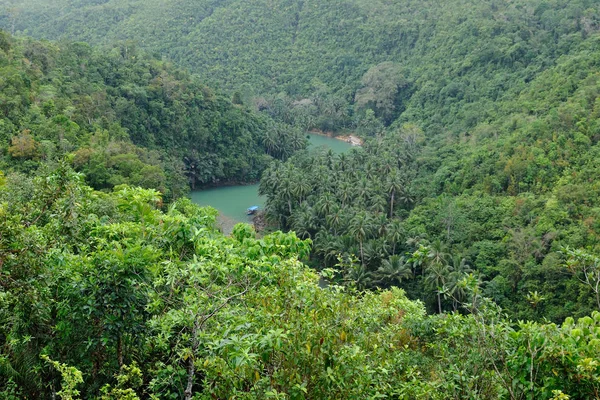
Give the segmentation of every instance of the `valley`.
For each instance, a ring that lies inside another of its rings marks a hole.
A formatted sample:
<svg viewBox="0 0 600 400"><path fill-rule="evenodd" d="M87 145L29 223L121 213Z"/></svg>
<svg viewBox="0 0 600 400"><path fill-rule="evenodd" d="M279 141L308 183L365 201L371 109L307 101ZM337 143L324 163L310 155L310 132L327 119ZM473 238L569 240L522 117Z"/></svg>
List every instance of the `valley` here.
<svg viewBox="0 0 600 400"><path fill-rule="evenodd" d="M367 399L592 399L600 394L600 163L600 2L596 0L433 1L301 0L0 0L0 399ZM246 211L257 205L261 232L256 232Z"/></svg>

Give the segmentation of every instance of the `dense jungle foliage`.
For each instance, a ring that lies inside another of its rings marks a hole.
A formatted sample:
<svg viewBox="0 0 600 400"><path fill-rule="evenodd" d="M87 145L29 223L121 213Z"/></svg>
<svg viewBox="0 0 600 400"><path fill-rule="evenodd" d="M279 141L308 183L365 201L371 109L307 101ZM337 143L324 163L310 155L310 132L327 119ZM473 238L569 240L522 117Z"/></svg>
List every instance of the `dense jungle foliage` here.
<svg viewBox="0 0 600 400"><path fill-rule="evenodd" d="M352 286L319 286L319 276L299 261L307 257L311 242L298 239L294 233L276 232L258 240L250 226L238 224L229 238L214 229L216 210L200 208L184 198L161 210L160 192L121 185L109 193L93 191L65 162L46 166L31 178L15 172L2 179L0 191L0 388L1 399L193 399L235 398L242 399L357 399L375 398L420 399L527 399L571 399L597 398L600 387L600 312L576 321L570 318L562 324L512 323L490 302L483 298L475 280L467 283L461 309L469 312L427 316L421 302L408 300L401 289L363 292ZM589 261L591 254L572 253L573 263Z"/></svg>
<svg viewBox="0 0 600 400"><path fill-rule="evenodd" d="M272 398L575 399L600 398L600 122L600 2L596 0L433 1L339 0L169 0L13 0L0 3L0 26L15 34L60 40L47 43L0 33L0 171L0 241L0 399ZM239 224L229 238L217 233L214 210L200 209L181 197L189 186L255 181L262 175L260 191L267 196L265 216L283 230L258 239L250 227ZM365 139L365 146L340 155L324 150L305 152L304 132L313 129L353 133Z"/></svg>
<svg viewBox="0 0 600 400"><path fill-rule="evenodd" d="M416 89L403 113L385 130L385 120L378 118L379 128L364 136L373 137L363 150L335 157L331 154L298 155L286 164L274 164L263 177L261 191L268 196L267 213L283 227L295 230L302 237L314 239L314 265L334 265L339 254L358 257L343 279L358 281L362 287L388 287L396 284L406 289L411 297L423 299L431 311L456 310L455 292L461 293L460 280L473 271L484 283L484 292L515 318L561 320L570 315L585 315L598 306L594 294L597 288L562 269L560 252L566 246L600 250L600 187L598 179L600 88L600 36L595 29L586 32L580 18L573 35L559 34L551 46L560 46L561 40L570 40L543 62L544 67L532 72L540 57L519 65L508 63L522 78L500 73L503 63L490 60L481 65L505 84L487 105L486 83L481 86L469 76L471 68L465 69L462 78L450 81L457 88L461 79L470 79L471 95L461 89L453 92L432 88L440 107L431 115L428 100ZM464 113L466 107L473 107L474 120ZM447 64L434 63L437 67L452 70ZM486 79L483 71L477 79Z"/></svg>
<svg viewBox="0 0 600 400"><path fill-rule="evenodd" d="M83 43L49 43L25 39L17 40L0 31L0 168L25 172L38 168L41 163L68 155L78 171L84 172L90 185L97 189L107 189L123 183L158 189L170 198L182 196L190 186L219 183L256 181L273 156L283 158L305 145L304 135L265 116L252 113L211 90L190 74L167 63L148 56L126 44L99 51ZM269 146L269 140L276 140L280 145L274 150Z"/></svg>
<svg viewBox="0 0 600 400"><path fill-rule="evenodd" d="M593 294L594 288L562 268L560 252L564 246L600 250L600 202L599 163L600 149L599 98L600 36L594 34L528 84L519 96L496 101L497 117L459 135L431 136L413 124L405 124L367 142L364 148L349 154L336 156L330 153L298 155L285 164L275 164L264 174L261 189L268 197L267 212L284 227L296 230L300 236L314 239L317 264L333 265L339 253L359 255L358 265L349 274L364 287L399 285L437 311L455 309L452 294L462 276L473 271L485 282L485 293L516 318L561 320L570 315L585 315L597 307Z"/></svg>
<svg viewBox="0 0 600 400"><path fill-rule="evenodd" d="M354 128L362 124L375 129L365 111L370 109L387 125L399 117L404 121L418 122L427 134L458 133L498 117L497 101L514 97L527 88L528 83L597 32L599 20L599 0L517 0L513 1L481 0L424 1L420 0L389 1L385 0L206 0L200 1L164 0L6 0L0 25L9 31L43 38L84 40L94 44L110 44L117 40L133 40L138 44L189 67L208 82L239 93L246 101L253 95L268 94L255 105L272 108L278 113L285 107L284 117L327 130Z"/></svg>

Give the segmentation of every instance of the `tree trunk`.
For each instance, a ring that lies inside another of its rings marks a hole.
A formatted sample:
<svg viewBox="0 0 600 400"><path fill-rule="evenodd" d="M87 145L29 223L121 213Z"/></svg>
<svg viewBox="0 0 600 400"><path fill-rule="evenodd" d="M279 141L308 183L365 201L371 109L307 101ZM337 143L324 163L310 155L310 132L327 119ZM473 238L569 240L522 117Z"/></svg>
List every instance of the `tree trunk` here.
<svg viewBox="0 0 600 400"><path fill-rule="evenodd" d="M122 367L124 363L123 358L123 350L122 335L119 335L118 340L117 346L117 350L118 364L120 368Z"/></svg>
<svg viewBox="0 0 600 400"><path fill-rule="evenodd" d="M193 355L189 357L188 362L188 366L187 370L188 374L188 379L186 388L184 392L185 398L185 400L191 400L193 393L192 391L193 387L195 372L194 359Z"/></svg>
<svg viewBox="0 0 600 400"><path fill-rule="evenodd" d="M363 244L362 240L360 241L359 242L360 246L361 258L361 262L363 267L365 266L364 259Z"/></svg>
<svg viewBox="0 0 600 400"><path fill-rule="evenodd" d="M442 311L441 300L441 296L439 292L439 290L437 294L438 310L441 315Z"/></svg>
<svg viewBox="0 0 600 400"><path fill-rule="evenodd" d="M390 214L389 218L393 218L393 212L395 196L395 191L392 191L390 205Z"/></svg>
<svg viewBox="0 0 600 400"><path fill-rule="evenodd" d="M188 376L186 389L184 390L185 400L191 400L193 393L193 386L195 378L195 367L194 363L195 359L195 355L198 349L199 345L198 340L198 336L200 328L197 318L195 319L192 334L192 353L188 359L188 365L187 370Z"/></svg>

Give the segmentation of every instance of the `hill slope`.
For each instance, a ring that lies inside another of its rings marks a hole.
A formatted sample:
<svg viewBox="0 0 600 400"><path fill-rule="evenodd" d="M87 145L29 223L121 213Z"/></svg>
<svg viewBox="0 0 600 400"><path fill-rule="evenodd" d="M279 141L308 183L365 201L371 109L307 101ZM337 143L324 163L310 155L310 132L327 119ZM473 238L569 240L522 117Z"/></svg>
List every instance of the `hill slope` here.
<svg viewBox="0 0 600 400"><path fill-rule="evenodd" d="M559 250L564 246L599 248L597 159L600 128L598 121L599 11L598 0L517 0L512 2L461 0L444 2L337 0L327 2L262 0L215 2L148 2L126 1L81 2L29 0L5 15L2 24L19 32L56 38L77 37L99 43L128 39L184 63L206 79L239 91L235 97L247 103L252 94L272 94L255 100L255 105L279 120L307 128L351 128L368 137L392 133L390 141L375 139L362 154L343 162L341 174L330 156L294 160L284 166L274 165L263 186L274 219L314 239L319 262L335 263L337 253L361 253L362 270L354 273L375 285L390 285L378 272L392 256L401 256L437 242L444 245L444 267L452 267L450 258L462 259L487 282L487 294L522 319L548 317L558 321L572 313L587 314L595 305L588 289L565 271ZM412 295L425 299L431 308L453 308L451 299L439 300L440 281L433 282L426 296L424 277L419 275L405 285ZM341 197L350 195L358 209L346 210L345 230L323 218L334 200L341 206L349 205ZM395 219L401 233L390 246L384 226ZM528 299L541 290L544 305L533 307ZM401 179L392 185L384 173L394 170ZM409 158L402 159L405 144L414 145ZM365 229L353 229L351 221L367 223ZM405 192L403 202L394 187Z"/></svg>
<svg viewBox="0 0 600 400"><path fill-rule="evenodd" d="M0 31L0 67L2 79L0 86L0 146L3 150L0 167L28 172L41 163L69 154L77 168L87 174L88 181L97 189L109 188L119 183L129 183L171 192L177 196L187 189L187 180L192 186L231 181L256 181L271 158L262 143L266 132L275 126L269 118L251 112L201 84L198 78L170 64L149 56L130 45L115 46L98 51L83 43L48 43L28 39L16 40ZM287 154L288 150L304 144L300 136L297 141L287 145L281 140L279 154Z"/></svg>
<svg viewBox="0 0 600 400"><path fill-rule="evenodd" d="M61 164L33 179L12 175L0 180L0 397L8 399L147 399L238 398L249 399L357 399L389 397L448 400L470 398L493 400L501 398L570 399L593 398L600 389L598 363L600 334L600 313L560 325L509 321L476 291L466 290L469 315L426 315L421 303L408 300L399 288L370 293L334 286L321 288L318 275L298 261L307 255L311 243L300 240L292 233L275 232L258 240L249 225L237 225L231 237L225 237L214 229L216 210L199 208L186 199L180 199L163 212L159 210L161 196L154 190L124 187L109 193L93 192L68 166Z"/></svg>
<svg viewBox="0 0 600 400"><path fill-rule="evenodd" d="M93 43L111 43L116 40L133 40L148 49L157 51L191 68L209 82L216 82L233 91L246 83L257 93L285 91L292 96L308 96L320 91L338 93L350 104L361 85L361 77L372 67L385 62L396 63L411 86L405 97L399 99L398 110L408 108L406 119L424 121L427 125L468 127L489 117L494 101L519 92L523 86L587 36L598 30L598 0L520 0L511 2L459 0L445 2L338 0L322 2L312 0L188 1L70 1L26 0L6 7L0 25L24 34L53 39L64 38L83 40Z"/></svg>

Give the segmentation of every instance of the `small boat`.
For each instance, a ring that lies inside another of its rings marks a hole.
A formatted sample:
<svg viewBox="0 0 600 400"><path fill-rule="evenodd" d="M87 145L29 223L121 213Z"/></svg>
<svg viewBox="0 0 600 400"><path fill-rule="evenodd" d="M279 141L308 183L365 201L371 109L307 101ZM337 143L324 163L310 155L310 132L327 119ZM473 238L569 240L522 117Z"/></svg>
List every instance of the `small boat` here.
<svg viewBox="0 0 600 400"><path fill-rule="evenodd" d="M247 215L254 215L259 209L259 207L257 206L252 206L247 209Z"/></svg>

